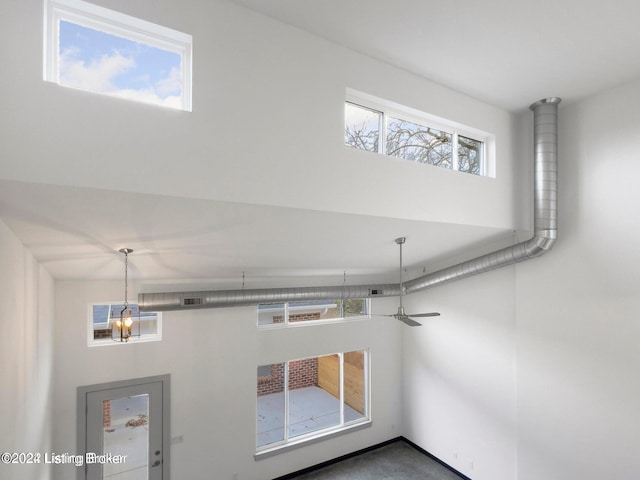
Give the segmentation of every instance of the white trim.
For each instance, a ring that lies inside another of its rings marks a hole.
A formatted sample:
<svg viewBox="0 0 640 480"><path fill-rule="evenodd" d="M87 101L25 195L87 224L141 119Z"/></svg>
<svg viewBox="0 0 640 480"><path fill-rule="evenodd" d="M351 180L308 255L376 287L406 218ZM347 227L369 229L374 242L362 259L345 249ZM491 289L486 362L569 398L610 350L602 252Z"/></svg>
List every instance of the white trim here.
<svg viewBox="0 0 640 480"><path fill-rule="evenodd" d="M344 352L338 353L339 363L339 370L338 374L339 378L339 399L340 409L339 416L340 426L345 424L344 412L345 408L344 387ZM363 381L364 379L364 368L363 370Z"/></svg>
<svg viewBox="0 0 640 480"><path fill-rule="evenodd" d="M330 437L367 426L372 424L370 413L371 380L370 375L370 355L369 348L362 348L345 352L331 353L308 357L297 358L278 363L283 365L284 406L283 419L283 439L257 447L254 457L256 460L268 457L274 454L284 452L290 449L309 444ZM339 361L339 424L289 438L289 364L295 361L320 358L337 354ZM364 412L361 418L345 422L344 413L345 408L344 393L344 353L363 352L363 379L365 383L364 387ZM257 399L256 402L256 444L258 439L257 418Z"/></svg>
<svg viewBox="0 0 640 480"><path fill-rule="evenodd" d="M184 33L131 16L79 0L44 0L44 33L43 37L44 47L43 76L44 80L59 84L59 30L60 20L68 21L72 23L178 54L181 58L181 72L182 88L181 95L182 111L192 111L192 36Z"/></svg>

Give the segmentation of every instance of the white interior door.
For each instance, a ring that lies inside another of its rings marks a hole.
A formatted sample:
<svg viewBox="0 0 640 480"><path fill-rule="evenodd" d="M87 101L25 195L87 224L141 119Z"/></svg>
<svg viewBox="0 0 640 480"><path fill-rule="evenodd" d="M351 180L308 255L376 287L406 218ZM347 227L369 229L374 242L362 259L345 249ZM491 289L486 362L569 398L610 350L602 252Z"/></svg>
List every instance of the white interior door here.
<svg viewBox="0 0 640 480"><path fill-rule="evenodd" d="M164 468L164 445L166 445L165 419L163 419L163 388L168 388L163 381L143 381L136 384L133 380L130 384L119 386L122 382L100 386L85 387L86 410L86 467L86 480L168 480L168 469Z"/></svg>

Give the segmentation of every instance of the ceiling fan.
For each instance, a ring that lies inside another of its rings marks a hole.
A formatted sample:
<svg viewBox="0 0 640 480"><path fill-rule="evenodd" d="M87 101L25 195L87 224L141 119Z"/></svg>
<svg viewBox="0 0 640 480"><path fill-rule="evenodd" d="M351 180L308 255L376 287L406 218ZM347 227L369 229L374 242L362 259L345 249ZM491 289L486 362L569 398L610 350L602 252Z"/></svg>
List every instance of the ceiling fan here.
<svg viewBox="0 0 640 480"><path fill-rule="evenodd" d="M397 313L389 315L382 315L385 316L393 317L408 325L414 327L423 325L410 317L415 317L419 318L424 317L440 316L440 313L436 312L412 314L406 314L403 305L403 287L402 274L403 270L402 255L402 247L406 240L406 237L400 237L394 240L400 246L400 282L399 305Z"/></svg>

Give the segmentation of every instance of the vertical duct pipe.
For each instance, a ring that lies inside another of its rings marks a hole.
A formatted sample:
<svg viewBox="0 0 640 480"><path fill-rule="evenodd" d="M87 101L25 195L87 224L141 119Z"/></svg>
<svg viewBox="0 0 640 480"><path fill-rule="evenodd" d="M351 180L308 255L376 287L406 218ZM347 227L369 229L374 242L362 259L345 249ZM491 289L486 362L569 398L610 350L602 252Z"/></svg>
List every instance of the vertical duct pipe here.
<svg viewBox="0 0 640 480"><path fill-rule="evenodd" d="M552 97L538 101L530 106L534 114L534 233L531 239L405 282L403 286L404 292L408 294L499 268L542 255L551 249L557 238L557 116L559 98ZM138 300L141 311L154 311L225 307L282 302L396 296L400 294L400 286L392 284L374 285L235 290L165 293L139 293Z"/></svg>
<svg viewBox="0 0 640 480"><path fill-rule="evenodd" d="M425 275L406 282L404 292L408 294L505 266L542 255L552 248L557 237L557 109L561 99L552 97L535 102L530 107L534 114L534 233L531 239Z"/></svg>

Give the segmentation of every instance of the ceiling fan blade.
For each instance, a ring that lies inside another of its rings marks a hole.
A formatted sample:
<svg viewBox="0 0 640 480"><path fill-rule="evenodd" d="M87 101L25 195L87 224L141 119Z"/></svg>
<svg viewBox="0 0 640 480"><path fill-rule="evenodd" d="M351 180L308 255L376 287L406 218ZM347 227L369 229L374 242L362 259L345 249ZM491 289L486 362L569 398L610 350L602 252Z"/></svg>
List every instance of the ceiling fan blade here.
<svg viewBox="0 0 640 480"><path fill-rule="evenodd" d="M405 243L406 237L399 237L394 241L399 245L400 259L400 291L399 295L400 303L397 314L378 314L378 316L384 316L393 317L411 327L422 326L422 324L409 317L427 317L440 316L439 312L422 313L411 315L406 314L402 303L403 293L402 270L403 272L402 253L402 245Z"/></svg>
<svg viewBox="0 0 640 480"><path fill-rule="evenodd" d="M409 326L413 327L422 326L422 324L418 322L413 320L407 316L403 316L401 317L397 317L397 319Z"/></svg>

